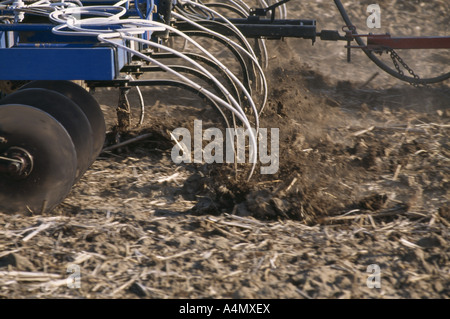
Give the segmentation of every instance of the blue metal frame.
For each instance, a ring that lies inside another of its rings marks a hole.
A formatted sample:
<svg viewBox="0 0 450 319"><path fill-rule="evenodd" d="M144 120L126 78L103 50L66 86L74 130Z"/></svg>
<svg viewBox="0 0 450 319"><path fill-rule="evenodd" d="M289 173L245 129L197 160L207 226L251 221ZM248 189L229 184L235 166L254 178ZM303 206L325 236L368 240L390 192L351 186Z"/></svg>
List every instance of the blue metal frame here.
<svg viewBox="0 0 450 319"><path fill-rule="evenodd" d="M0 49L0 61L8 62L3 64L0 69L0 79L7 80L109 80L114 79L116 72L114 65L114 53L112 49L108 47L75 48L71 47L55 48L44 48L40 47L32 48L20 48Z"/></svg>
<svg viewBox="0 0 450 319"><path fill-rule="evenodd" d="M116 79L119 75L121 68L130 62L131 56L123 50L100 44L96 37L59 36L52 33L53 24L31 23L16 23L14 24L0 24L0 80L80 80L107 81ZM94 5L111 5L118 2L113 0L88 0L82 1L85 6ZM136 10L129 10L127 14L131 16L137 16ZM0 15L11 15L11 11L1 10ZM152 2L145 0L138 0L139 3L143 3L147 5ZM8 42L14 42L13 47L8 48ZM159 5L159 0L154 0L155 5ZM157 18L154 14L151 19Z"/></svg>

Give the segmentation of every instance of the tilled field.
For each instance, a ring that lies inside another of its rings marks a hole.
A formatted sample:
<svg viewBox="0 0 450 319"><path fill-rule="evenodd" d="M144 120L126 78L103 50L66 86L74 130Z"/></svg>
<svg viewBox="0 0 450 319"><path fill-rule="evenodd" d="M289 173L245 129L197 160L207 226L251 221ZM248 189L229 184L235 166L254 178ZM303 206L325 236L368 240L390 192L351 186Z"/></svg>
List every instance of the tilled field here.
<svg viewBox="0 0 450 319"><path fill-rule="evenodd" d="M238 173L226 165L174 164L171 159L171 131L177 127L191 127L194 119L210 120L214 113L196 106L195 96L171 91L145 89L147 109L144 125L133 130L129 136L149 134L147 139L101 155L73 190L68 198L49 215L21 216L0 214L0 298L340 298L450 298L450 202L450 89L447 82L429 87L414 88L380 74L368 82L377 71L359 51L354 53L354 65L345 63L343 43L310 44L300 39L269 43L270 64L267 71L270 87L269 103L261 119L261 127L280 128L280 168L276 175L256 175L251 181L244 182L249 167L240 164ZM444 1L417 2L401 1L380 1L381 6L387 6L384 32L397 30L406 34L410 31L431 35L448 35L448 20L449 4ZM317 18L321 28L338 29L342 24L332 4L320 1L310 2L289 2L291 17ZM448 69L448 53L438 52L431 56L416 52L408 57L414 66L425 72ZM110 90L98 90L92 94L101 102L109 128L113 125L118 96ZM365 17L367 2L347 2L351 15ZM371 286L373 275L370 265L378 265L380 272L380 288ZM67 280L75 269L80 275L79 288ZM422 29L400 27L409 23ZM135 122L140 108L134 107Z"/></svg>

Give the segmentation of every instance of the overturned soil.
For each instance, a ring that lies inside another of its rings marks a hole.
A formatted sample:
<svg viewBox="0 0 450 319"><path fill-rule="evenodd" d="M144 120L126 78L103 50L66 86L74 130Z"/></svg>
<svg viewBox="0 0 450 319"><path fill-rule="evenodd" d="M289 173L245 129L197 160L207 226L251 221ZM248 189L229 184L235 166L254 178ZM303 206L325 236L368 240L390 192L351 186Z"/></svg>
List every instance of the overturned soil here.
<svg viewBox="0 0 450 319"><path fill-rule="evenodd" d="M136 91L130 93L134 126L129 133L119 136L123 140L147 134L145 139L101 154L61 205L50 214L28 216L0 214L0 297L7 298L375 298L450 298L450 204L450 88L448 82L417 88L378 74L361 52L355 52L355 64L346 64L343 43L312 44L303 40L268 41L269 65L266 74L269 81L269 101L261 117L261 128L280 128L279 169L276 174L262 175L259 170L247 181L250 165L206 164L174 164L170 156L174 143L169 133L179 127L192 128L194 119L202 119L209 127L220 123L214 110L199 102L197 97L175 89L143 89L146 111L143 124L138 126L140 110ZM442 10L450 11L445 1L416 2L395 1L396 5L379 2L389 7L385 27L390 30L404 20L427 28L421 34L442 36ZM310 4L288 3L290 17L317 18L324 28L333 29L342 25L335 9L317 1ZM98 89L91 93L102 105L109 132L106 146L114 145L117 136L112 133L118 97L117 90ZM420 70L449 70L448 53L438 52L431 56L416 52L410 56ZM68 286L67 280L74 268L80 270L80 287ZM377 265L380 271L380 287L374 286L372 266ZM364 2L357 12L366 17Z"/></svg>

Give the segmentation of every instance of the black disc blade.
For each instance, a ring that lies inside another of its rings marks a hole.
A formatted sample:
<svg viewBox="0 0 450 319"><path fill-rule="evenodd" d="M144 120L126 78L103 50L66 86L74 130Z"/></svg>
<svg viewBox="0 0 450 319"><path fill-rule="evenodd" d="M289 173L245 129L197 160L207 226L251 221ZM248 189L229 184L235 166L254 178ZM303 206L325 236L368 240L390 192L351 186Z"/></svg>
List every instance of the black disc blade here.
<svg viewBox="0 0 450 319"><path fill-rule="evenodd" d="M0 135L2 143L0 143L0 156L6 152L12 147L19 147L25 150L31 155L33 162L33 169L27 177L23 178L0 173L0 211L7 213L25 213L30 211L35 213L48 212L61 202L69 192L74 182L76 174L77 163L75 147L70 136L63 126L54 118L48 114L31 106L21 105L0 105Z"/></svg>
<svg viewBox="0 0 450 319"><path fill-rule="evenodd" d="M87 117L93 133L93 156L91 159L91 165L100 153L104 145L106 131L106 127L103 113L96 99L83 88L75 83L70 81L48 81L40 80L30 82L22 87L21 89L34 88L41 88L55 91L62 94L78 105Z"/></svg>
<svg viewBox="0 0 450 319"><path fill-rule="evenodd" d="M47 113L56 119L67 131L72 139L77 155L77 169L76 180L80 179L83 173L87 170L91 163L93 144L91 127L86 116L76 104L61 94L56 92L45 89L35 89L31 88L17 91L0 100L0 105L9 104L22 104L32 106Z"/></svg>

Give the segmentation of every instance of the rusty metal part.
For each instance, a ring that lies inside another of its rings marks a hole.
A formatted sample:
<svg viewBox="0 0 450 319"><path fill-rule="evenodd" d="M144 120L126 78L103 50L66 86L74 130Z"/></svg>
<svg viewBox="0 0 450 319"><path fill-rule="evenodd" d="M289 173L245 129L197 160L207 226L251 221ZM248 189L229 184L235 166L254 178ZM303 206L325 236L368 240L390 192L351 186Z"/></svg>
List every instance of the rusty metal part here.
<svg viewBox="0 0 450 319"><path fill-rule="evenodd" d="M131 88L129 87L121 87L120 89L118 106L116 111L118 120L117 129L118 133L122 133L128 131L131 125L131 111L129 102L127 96Z"/></svg>
<svg viewBox="0 0 450 319"><path fill-rule="evenodd" d="M450 37L392 37L388 34L382 35L367 35L367 48L374 50L393 49L450 49Z"/></svg>
<svg viewBox="0 0 450 319"><path fill-rule="evenodd" d="M397 69L394 69L383 62L375 55L379 51L377 50L369 49L363 38L368 36L366 35L359 35L356 30L356 27L352 23L341 1L339 0L334 0L335 4L339 11L343 19L351 37L357 42L357 46L347 46L349 52L351 48L358 48L362 50L372 62L376 64L380 68L384 71L392 76L409 83L415 85L423 85L436 83L444 81L450 78L450 72L445 73L438 76L433 77L429 78L418 78L399 73Z"/></svg>

